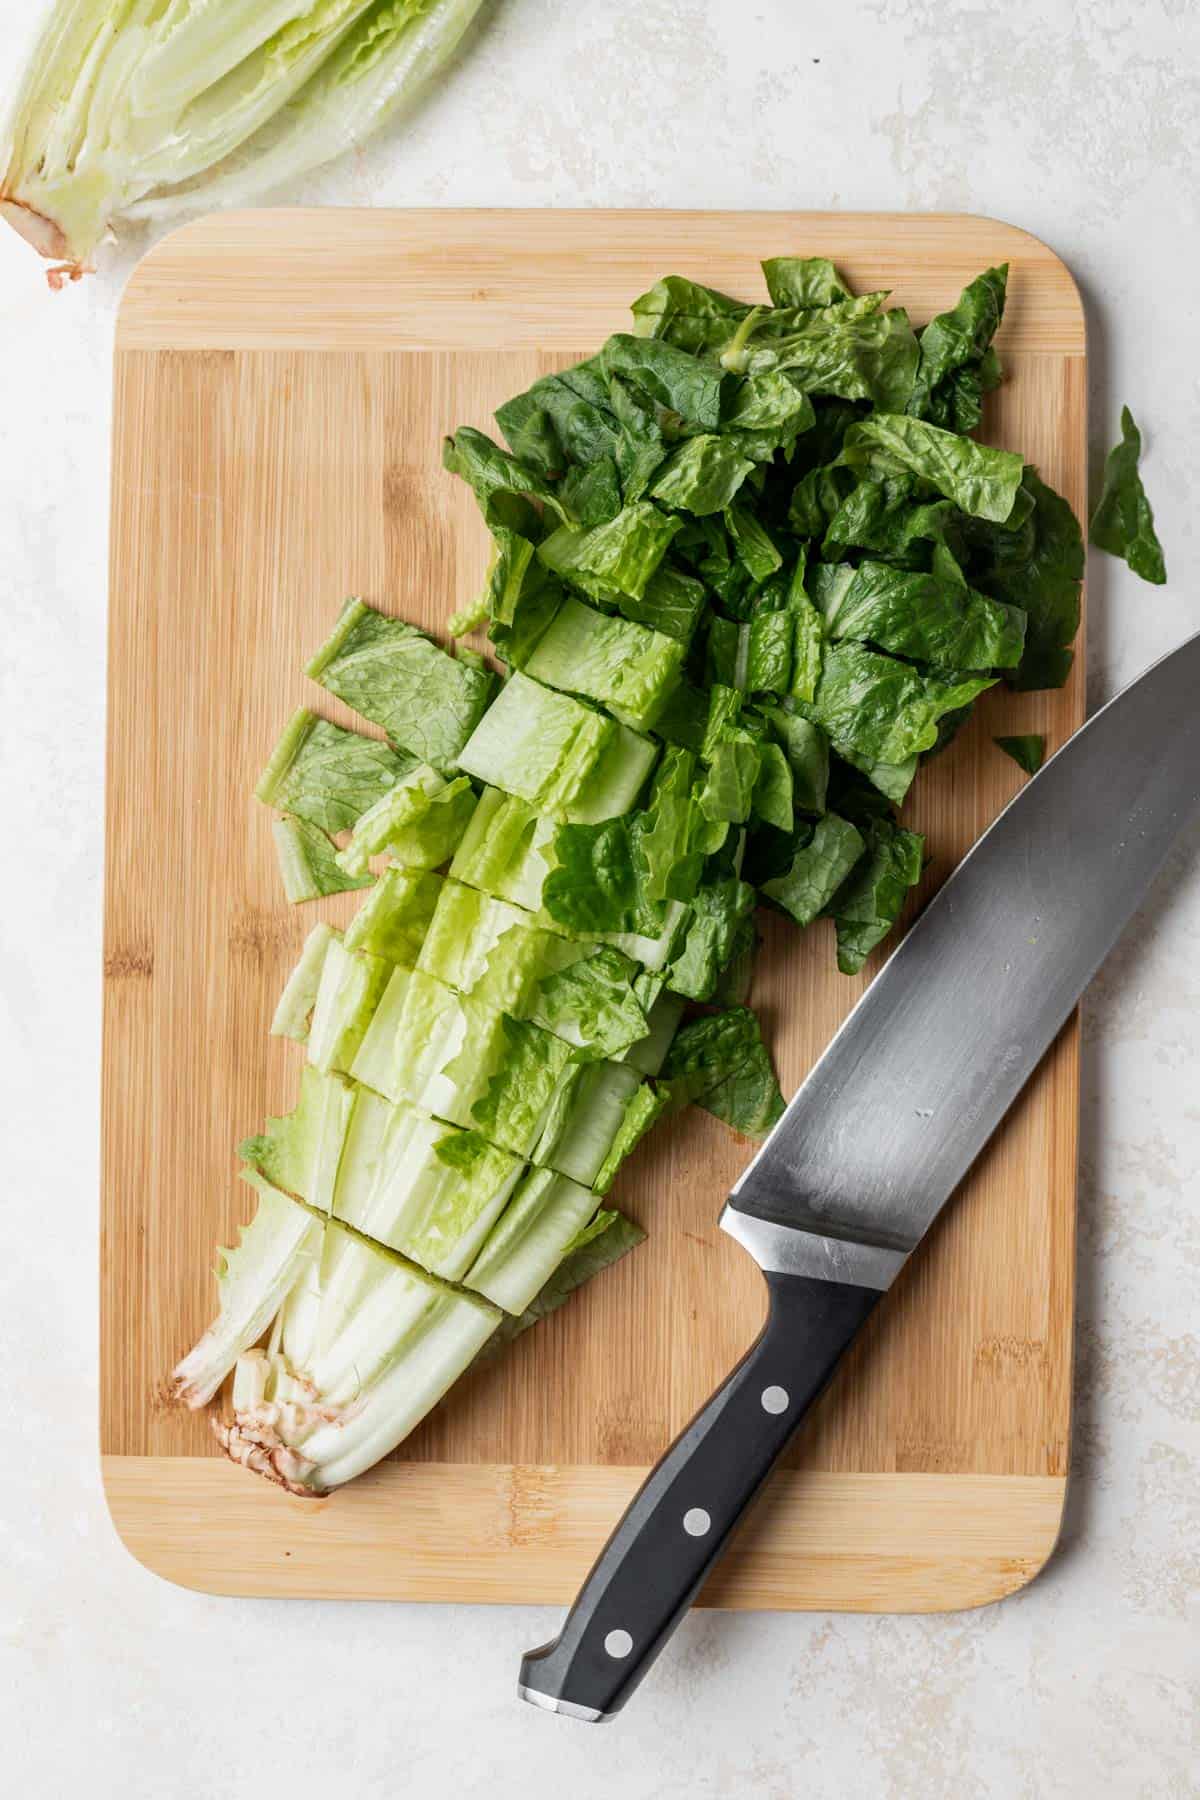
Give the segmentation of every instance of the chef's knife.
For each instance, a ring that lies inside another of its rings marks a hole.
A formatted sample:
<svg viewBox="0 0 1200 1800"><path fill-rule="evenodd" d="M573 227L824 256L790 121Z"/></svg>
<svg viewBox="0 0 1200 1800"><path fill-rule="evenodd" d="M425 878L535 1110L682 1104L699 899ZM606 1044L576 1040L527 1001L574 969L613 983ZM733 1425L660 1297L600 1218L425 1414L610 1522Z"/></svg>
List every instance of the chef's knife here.
<svg viewBox="0 0 1200 1800"><path fill-rule="evenodd" d="M845 1022L730 1195L719 1222L761 1265L770 1291L767 1322L755 1345L652 1471L602 1551L556 1640L523 1658L518 1692L537 1706L592 1722L613 1717L643 1677L727 1543L736 1524L859 1330L995 1130L1150 886L1179 830L1200 810L1200 634L1160 661L1092 718L1014 799L948 880Z"/></svg>

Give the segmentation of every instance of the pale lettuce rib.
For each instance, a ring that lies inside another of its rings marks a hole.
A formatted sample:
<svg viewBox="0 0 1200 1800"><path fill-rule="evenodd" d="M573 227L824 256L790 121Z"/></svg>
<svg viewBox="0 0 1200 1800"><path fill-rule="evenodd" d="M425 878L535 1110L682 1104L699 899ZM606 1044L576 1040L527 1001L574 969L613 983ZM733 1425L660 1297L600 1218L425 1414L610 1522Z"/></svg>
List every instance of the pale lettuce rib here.
<svg viewBox="0 0 1200 1800"><path fill-rule="evenodd" d="M246 1176L259 1195L255 1219L241 1230L238 1247L218 1251L217 1278L220 1312L192 1350L177 1365L171 1377L174 1395L194 1409L209 1402L241 1354L262 1336L292 1288L315 1261L321 1244L321 1224L316 1217L261 1177L253 1174Z"/></svg>
<svg viewBox="0 0 1200 1800"><path fill-rule="evenodd" d="M466 1278L467 1285L512 1315L522 1314L562 1261L568 1249L596 1209L596 1198L590 1189L551 1169L539 1168L528 1175Z"/></svg>
<svg viewBox="0 0 1200 1800"><path fill-rule="evenodd" d="M477 1356L500 1322L500 1313L483 1299L451 1288L383 1248L332 1223L324 1231L321 1254L303 1283L293 1286L269 1348L246 1354L235 1378L235 1421L217 1430L228 1455L299 1495L320 1494L343 1484L392 1451L425 1416Z"/></svg>
<svg viewBox="0 0 1200 1800"><path fill-rule="evenodd" d="M395 1106L360 1088L333 1199L333 1215L374 1240L405 1255L433 1274L455 1281L467 1271L499 1216L525 1167L519 1159L485 1142L479 1135L443 1123L406 1104Z"/></svg>

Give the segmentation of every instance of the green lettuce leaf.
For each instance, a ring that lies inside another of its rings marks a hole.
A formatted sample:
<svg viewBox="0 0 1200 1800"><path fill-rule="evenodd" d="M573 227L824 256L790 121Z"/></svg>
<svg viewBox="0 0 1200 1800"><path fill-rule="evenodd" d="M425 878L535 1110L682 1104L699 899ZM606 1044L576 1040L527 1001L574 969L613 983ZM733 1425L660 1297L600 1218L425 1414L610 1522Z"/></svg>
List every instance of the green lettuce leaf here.
<svg viewBox="0 0 1200 1800"><path fill-rule="evenodd" d="M908 412L961 432L979 423L977 415L969 424L963 422L964 404L969 419L971 384L956 386L956 378L973 376L976 399L984 383L992 382L992 366L983 362L1002 319L1005 305L1008 264L987 269L964 289L954 308L933 318L919 335L921 355Z"/></svg>
<svg viewBox="0 0 1200 1800"><path fill-rule="evenodd" d="M864 478L841 499L825 522L818 521L818 529L823 529L822 556L836 561L846 549L864 549L904 567L925 568L933 545L956 536L962 515L952 501L925 499L921 481L908 473Z"/></svg>
<svg viewBox="0 0 1200 1800"><path fill-rule="evenodd" d="M671 1083L677 1096L696 1103L747 1136L764 1136L781 1116L785 1106L755 1014L746 1007L735 1007L723 1012L693 1019L678 1030L663 1068L663 1079Z"/></svg>
<svg viewBox="0 0 1200 1800"><path fill-rule="evenodd" d="M555 513L565 525L576 521L564 504L560 491L535 470L504 451L485 434L465 426L443 441L443 465L448 471L461 477L473 490L488 528L507 527L527 536L539 535L539 516L529 500L533 498Z"/></svg>
<svg viewBox="0 0 1200 1800"><path fill-rule="evenodd" d="M750 306L731 297L679 276L667 276L632 303L635 335L660 340L694 355L719 355L731 339L738 325L752 310Z"/></svg>
<svg viewBox="0 0 1200 1800"><path fill-rule="evenodd" d="M665 507L698 515L719 513L729 506L754 466L753 460L743 456L735 437L712 434L702 434L687 439L674 450L660 468L649 491L651 497Z"/></svg>
<svg viewBox="0 0 1200 1800"><path fill-rule="evenodd" d="M618 816L631 808L657 757L657 745L618 722L604 716L571 697L545 687L518 672L510 678L461 751L458 764L464 772L526 800L538 810L566 820L601 821Z"/></svg>
<svg viewBox="0 0 1200 1800"><path fill-rule="evenodd" d="M1014 761L1030 776L1038 772L1045 758L1045 736L1040 734L1022 734L1006 736L997 736L993 740L1000 749Z"/></svg>
<svg viewBox="0 0 1200 1800"><path fill-rule="evenodd" d="M609 378L619 377L663 413L697 431L716 431L720 426L723 374L721 369L660 340L618 333L609 339L600 355Z"/></svg>
<svg viewBox="0 0 1200 1800"><path fill-rule="evenodd" d="M334 845L320 828L299 817L287 815L273 822L272 829L281 876L287 900L294 904L335 893L363 888L370 885L373 879L369 871L354 875L347 873L339 863Z"/></svg>
<svg viewBox="0 0 1200 1800"><path fill-rule="evenodd" d="M910 397L919 357L917 342L904 309L878 310L878 296L869 296L816 310L802 309L794 314L795 328L773 336L784 319L769 313L749 339L746 372L755 376L774 369L785 370L806 392L854 400L868 400L885 412L902 410Z"/></svg>
<svg viewBox="0 0 1200 1800"><path fill-rule="evenodd" d="M479 1353L478 1361L489 1361L522 1333L559 1308L576 1290L644 1241L646 1234L640 1226L613 1210L601 1210L576 1236L556 1269L521 1316L506 1315L496 1332Z"/></svg>
<svg viewBox="0 0 1200 1800"><path fill-rule="evenodd" d="M987 676L942 677L925 674L912 666L854 644L828 644L815 700L799 709L822 728L840 751L843 744L858 756L893 766L934 746L940 717L968 704L995 682Z"/></svg>
<svg viewBox="0 0 1200 1800"><path fill-rule="evenodd" d="M631 728L645 730L651 726L680 679L685 649L679 641L619 616L605 614L573 597L566 597L523 665L525 673L547 686L596 700Z"/></svg>
<svg viewBox="0 0 1200 1800"><path fill-rule="evenodd" d="M846 974L858 973L872 949L888 934L898 917L908 893L920 878L923 862L924 839L898 826L889 818L875 817L862 822L867 852L828 908L835 921L839 970Z"/></svg>
<svg viewBox="0 0 1200 1800"><path fill-rule="evenodd" d="M745 942L742 928L753 912L755 901L755 889L731 873L702 883L691 903L691 911L683 946L667 972L667 982L672 991L698 1001L706 1001L712 998L721 974Z"/></svg>
<svg viewBox="0 0 1200 1800"><path fill-rule="evenodd" d="M809 925L824 912L852 871L867 847L862 834L850 821L830 812L796 833L789 863L784 872L760 884L762 893L782 908L802 927Z"/></svg>
<svg viewBox="0 0 1200 1800"><path fill-rule="evenodd" d="M359 818L347 845L337 856L337 866L352 878L366 874L370 857L386 853L394 862L419 870L432 870L447 860L467 827L475 807L475 795L466 775L447 780L428 764L419 764Z"/></svg>
<svg viewBox="0 0 1200 1800"><path fill-rule="evenodd" d="M452 657L415 629L354 599L347 602L335 630L307 666L306 673L388 733L389 737L415 757L445 774L455 768L459 753L490 702L495 678Z"/></svg>
<svg viewBox="0 0 1200 1800"><path fill-rule="evenodd" d="M634 991L633 981L638 971L630 959L611 947L602 947L545 976L539 984L531 1015L537 1023L576 1046L588 1058L615 1058L648 1034L648 1023Z"/></svg>
<svg viewBox="0 0 1200 1800"><path fill-rule="evenodd" d="M588 596L621 608L623 599L643 600L649 585L682 521L659 510L651 501L641 500L629 504L614 518L587 531L560 528L538 545L537 555L546 568Z"/></svg>
<svg viewBox="0 0 1200 1800"><path fill-rule="evenodd" d="M1027 614L1025 648L1020 665L1009 678L1011 686L1023 690L1062 686L1074 661L1070 646L1078 630L1085 551L1080 526L1067 502L1041 480L1034 468L1025 467L1021 489L1025 504L1018 522L1005 527L972 525L968 569L971 584L997 600L1023 608Z"/></svg>
<svg viewBox="0 0 1200 1800"><path fill-rule="evenodd" d="M331 837L352 827L360 816L413 767L414 758L400 754L385 743L342 728L302 708L292 716L255 788L255 796L262 802L303 821Z"/></svg>
<svg viewBox="0 0 1200 1800"><path fill-rule="evenodd" d="M355 1088L336 1074L324 1074L307 1065L302 1072L299 1098L291 1114L268 1119L264 1132L241 1143L238 1156L274 1187L323 1211L330 1211L338 1171L355 1101Z"/></svg>
<svg viewBox="0 0 1200 1800"><path fill-rule="evenodd" d="M803 812L819 814L824 812L830 769L830 750L828 737L816 724L801 715L777 706L769 706L761 709L790 764L793 781L793 804Z"/></svg>
<svg viewBox="0 0 1200 1800"><path fill-rule="evenodd" d="M519 1318L532 1303L595 1211L595 1198L590 1189L553 1170L541 1167L530 1171L466 1277L466 1284L512 1315Z"/></svg>
<svg viewBox="0 0 1200 1800"><path fill-rule="evenodd" d="M823 307L851 297L851 292L829 259L817 257L802 258L785 256L764 260L762 269L773 305L780 308Z"/></svg>
<svg viewBox="0 0 1200 1800"><path fill-rule="evenodd" d="M857 641L942 670L1013 668L1021 661L1027 617L1019 608L995 602L957 581L896 569L885 563L866 561L859 564L822 564L812 571L812 600L824 616L826 634L834 641Z"/></svg>
<svg viewBox="0 0 1200 1800"><path fill-rule="evenodd" d="M1106 459L1101 497L1091 518L1090 533L1092 544L1120 558L1148 583L1163 584L1167 579L1162 549L1155 531L1153 514L1138 468L1141 446L1141 435L1128 407L1123 407L1121 418L1122 439Z"/></svg>
<svg viewBox="0 0 1200 1800"><path fill-rule="evenodd" d="M443 885L441 876L428 871L396 864L387 868L346 929L343 940L344 946L349 951L360 950L395 965L414 966L437 906Z"/></svg>
<svg viewBox="0 0 1200 1800"><path fill-rule="evenodd" d="M1024 466L1022 458L1016 453L985 446L920 419L880 411L852 426L846 433L843 456L849 466L859 472L886 474L911 472L924 479L966 513L1000 524L1010 519L1021 484Z"/></svg>

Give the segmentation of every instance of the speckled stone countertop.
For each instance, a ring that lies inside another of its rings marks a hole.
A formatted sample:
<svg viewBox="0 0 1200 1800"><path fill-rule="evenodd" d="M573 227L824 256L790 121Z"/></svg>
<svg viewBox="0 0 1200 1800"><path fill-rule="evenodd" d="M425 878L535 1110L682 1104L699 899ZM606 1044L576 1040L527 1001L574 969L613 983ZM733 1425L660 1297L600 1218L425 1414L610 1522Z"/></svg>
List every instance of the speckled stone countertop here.
<svg viewBox="0 0 1200 1800"><path fill-rule="evenodd" d="M96 1220L109 355L116 296L144 240L125 242L89 283L51 299L32 257L7 233L0 243L0 745L7 858L0 964L8 1235L0 1269L0 1413L6 1457L0 1492L0 1726L6 1789L14 1794L274 1800L619 1795L625 1800L934 1796L1186 1796L1200 1791L1200 835L1182 844L1147 907L1086 1004L1075 1467L1064 1540L1045 1575L1006 1604L957 1617L693 1616L628 1714L602 1733L534 1713L512 1695L518 1654L556 1627L550 1610L238 1602L183 1593L141 1571L114 1539L100 1493L96 1452ZM1132 403L1147 434L1146 472L1173 581L1155 591L1102 557L1090 569L1090 691L1093 705L1200 624L1197 576L1200 19L1186 0L857 0L822 8L775 0L595 0L586 7L499 0L458 71L400 136L307 185L302 197L335 203L965 209L1010 219L1047 239L1076 273L1088 305L1096 447L1115 435L1120 400ZM2 42L28 33L23 0L0 0Z"/></svg>

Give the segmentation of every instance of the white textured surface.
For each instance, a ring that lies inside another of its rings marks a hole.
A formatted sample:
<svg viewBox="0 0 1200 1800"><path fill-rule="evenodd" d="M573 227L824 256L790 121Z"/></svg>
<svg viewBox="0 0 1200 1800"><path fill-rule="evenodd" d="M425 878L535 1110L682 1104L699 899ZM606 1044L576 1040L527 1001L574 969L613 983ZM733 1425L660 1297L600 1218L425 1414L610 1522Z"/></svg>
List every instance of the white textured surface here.
<svg viewBox="0 0 1200 1800"><path fill-rule="evenodd" d="M1200 843L1187 843L1087 1006L1076 1476L1063 1548L1039 1583L999 1608L951 1617L695 1616L628 1714L603 1732L538 1715L512 1697L518 1653L555 1630L554 1612L235 1602L172 1590L136 1567L112 1537L99 1491L95 1452L97 1102L108 361L115 297L139 244L128 244L85 286L52 300L31 257L7 235L0 246L0 618L0 746L8 865L0 952L8 1233L0 1274L0 1412L7 1461L0 1493L0 1724L6 1790L24 1795L390 1797L601 1795L680 1797L1182 1796L1200 1794ZM1095 434L1107 441L1128 398L1148 432L1148 478L1173 580L1157 592L1098 558L1091 573L1092 699L1097 700L1200 623L1195 567L1200 28L1188 0L846 0L840 7L705 0L501 0L452 84L441 88L408 132L306 189L327 202L968 209L1007 218L1047 238L1080 277L1090 308ZM0 0L0 42L25 29L23 0Z"/></svg>

